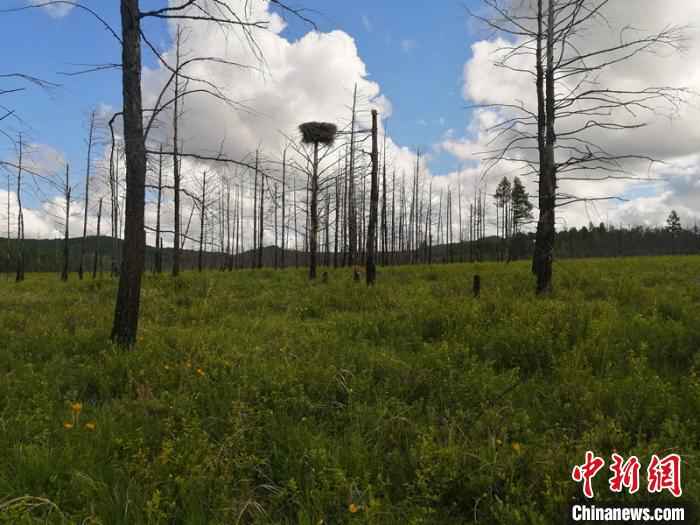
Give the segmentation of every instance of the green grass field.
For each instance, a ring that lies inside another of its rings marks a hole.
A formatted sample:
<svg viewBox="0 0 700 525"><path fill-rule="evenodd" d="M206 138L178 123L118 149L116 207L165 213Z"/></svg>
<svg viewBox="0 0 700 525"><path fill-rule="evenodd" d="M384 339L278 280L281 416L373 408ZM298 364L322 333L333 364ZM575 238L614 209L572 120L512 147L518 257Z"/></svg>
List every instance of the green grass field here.
<svg viewBox="0 0 700 525"><path fill-rule="evenodd" d="M565 522L564 506L582 491L571 479L571 470L590 449L609 460L612 451L639 456L644 474L651 455L677 452L683 457L683 503L700 503L696 458L700 448L700 257L557 261L554 297L536 299L528 263L380 268L375 289L351 282L350 270L331 270L329 284L308 284L304 270L189 273L179 278L147 276L143 293L139 344L133 351L122 351L108 344L116 285L111 279L59 282L55 275L29 274L21 285L0 278L0 523L209 524L469 523L544 524ZM593 482L597 496L610 498L607 467ZM625 501L669 501L667 492L652 498L643 488ZM472 274L482 275L482 298L471 297Z"/></svg>

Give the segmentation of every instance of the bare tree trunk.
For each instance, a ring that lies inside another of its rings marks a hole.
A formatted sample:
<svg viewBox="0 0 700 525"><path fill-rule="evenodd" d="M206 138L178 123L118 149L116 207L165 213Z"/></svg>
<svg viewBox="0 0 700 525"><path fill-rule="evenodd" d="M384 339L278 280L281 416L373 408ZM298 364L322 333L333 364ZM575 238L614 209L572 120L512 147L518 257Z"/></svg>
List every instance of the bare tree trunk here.
<svg viewBox="0 0 700 525"><path fill-rule="evenodd" d="M281 233L282 237L281 244L282 248L281 255L281 267L286 268L285 258L286 246L286 237L287 233L286 226L286 202L285 198L286 190L286 154L287 150L285 146L283 153L282 180L282 199L281 222Z"/></svg>
<svg viewBox="0 0 700 525"><path fill-rule="evenodd" d="M203 179L201 199L200 206L200 233L198 255L198 272L202 273L203 267L203 250L204 238L205 226L206 200L206 188L207 174L205 170L203 173Z"/></svg>
<svg viewBox="0 0 700 525"><path fill-rule="evenodd" d="M8 187L7 196L7 259L7 279L10 280L11 268L11 225L11 208L10 189L11 185L10 180L10 172L8 169L7 174L7 189ZM21 169L21 160L19 165Z"/></svg>
<svg viewBox="0 0 700 525"><path fill-rule="evenodd" d="M22 137L20 133L18 145L19 149L18 167L17 186L18 214L18 238L17 261L16 282L24 281L25 276L24 259L24 227L23 206L21 196L23 150Z"/></svg>
<svg viewBox="0 0 700 525"><path fill-rule="evenodd" d="M338 170L335 179L335 222L334 245L333 267L337 269L338 265L339 232L341 212L340 185L340 160L338 163Z"/></svg>
<svg viewBox="0 0 700 525"><path fill-rule="evenodd" d="M395 256L396 252L395 235L396 234L395 227L395 177L396 173L395 168L392 173L392 199L391 206L392 210L391 229L391 260L392 264L395 264Z"/></svg>
<svg viewBox="0 0 700 525"><path fill-rule="evenodd" d="M122 346L130 347L136 342L140 305L141 280L144 267L145 238L144 225L146 154L144 138L141 87L141 74L140 17L138 0L122 0L121 5L122 35L122 67L125 147L127 173L125 237L123 247L123 258L119 282L111 339Z"/></svg>
<svg viewBox="0 0 700 525"><path fill-rule="evenodd" d="M327 190L326 192L326 240L324 265L329 267L331 264L331 244L330 231L331 209L331 197Z"/></svg>
<svg viewBox="0 0 700 525"><path fill-rule="evenodd" d="M296 188L293 193L294 222L294 239L295 261L295 267L298 268L299 266L299 259L298 240L297 217L297 213Z"/></svg>
<svg viewBox="0 0 700 525"><path fill-rule="evenodd" d="M92 278L95 279L97 275L98 265L99 261L100 273L102 272L101 249L101 241L100 237L101 233L101 221L103 198L100 198L98 206L97 226L96 235L97 233L95 251L93 259L93 267Z"/></svg>
<svg viewBox="0 0 700 525"><path fill-rule="evenodd" d="M309 246L309 279L316 279L317 253L318 217L317 203L318 193L318 142L314 142L314 149L313 170L311 179L310 227L310 232L308 244Z"/></svg>
<svg viewBox="0 0 700 525"><path fill-rule="evenodd" d="M274 209L274 268L277 269L279 268L278 261L279 257L278 256L278 185L276 182L274 185L274 195L273 199Z"/></svg>
<svg viewBox="0 0 700 525"><path fill-rule="evenodd" d="M64 282L68 280L69 258L69 226L70 212L71 190L69 178L69 166L66 164L66 175L64 192L65 200L65 213L64 246L64 255L61 279Z"/></svg>
<svg viewBox="0 0 700 525"><path fill-rule="evenodd" d="M262 172L260 175L259 210L258 245L258 253L257 268L263 268L263 253L264 215L264 193L265 177ZM259 165L258 162L257 151L256 154L256 173Z"/></svg>
<svg viewBox="0 0 700 525"><path fill-rule="evenodd" d="M258 223L257 216L257 206L258 192L257 188L258 180L258 153L256 150L256 161L254 173L254 189L253 212L253 243L251 257L251 267L253 270L256 266L257 252L257 241L258 237L257 228Z"/></svg>
<svg viewBox="0 0 700 525"><path fill-rule="evenodd" d="M154 267L155 273L160 274L162 271L162 261L161 238L161 233L160 229L161 225L161 212L162 190L162 157L163 147L161 143L160 148L159 162L158 183L156 228L156 236L155 241L156 245L155 256L155 263Z"/></svg>
<svg viewBox="0 0 700 525"><path fill-rule="evenodd" d="M533 258L533 272L536 276L536 293L541 294L551 292L554 235L556 174L554 168L554 71L553 37L554 13L552 0L549 0L547 30L546 38L542 32L542 0L538 0L538 27L536 69L536 78L538 105L538 146L540 150L539 217L536 236L535 251ZM542 55L542 38L546 39L546 72L543 72Z"/></svg>
<svg viewBox="0 0 700 525"><path fill-rule="evenodd" d="M94 110L91 114L90 119L88 144L86 174L84 205L84 213L83 234L81 244L80 260L78 274L80 280L83 280L83 272L87 231L88 210L89 204L89 186L91 162L91 155L93 143L93 139L95 116Z"/></svg>
<svg viewBox="0 0 700 525"><path fill-rule="evenodd" d="M354 172L355 140L355 120L357 92L357 86L355 83L353 98L351 129L350 154L348 177L348 206L349 230L348 265L352 266L355 262L357 249L357 223L355 201Z"/></svg>
<svg viewBox="0 0 700 525"><path fill-rule="evenodd" d="M173 174L174 196L174 226L173 255L172 276L176 277L180 274L181 254L181 202L180 198L181 190L181 177L178 151L179 143L178 123L179 119L179 73L181 57L180 49L182 30L179 24L176 31L176 55L174 87L173 128Z"/></svg>
<svg viewBox="0 0 700 525"><path fill-rule="evenodd" d="M387 220L387 200L386 177L386 129L384 134L383 159L382 190L381 224L381 235L382 265L388 265L388 243Z"/></svg>
<svg viewBox="0 0 700 525"><path fill-rule="evenodd" d="M378 148L377 125L377 111L372 109L372 145L371 160L372 164L371 169L370 208L369 222L366 243L366 282L368 286L372 286L376 280L375 248L376 244L378 205Z"/></svg>

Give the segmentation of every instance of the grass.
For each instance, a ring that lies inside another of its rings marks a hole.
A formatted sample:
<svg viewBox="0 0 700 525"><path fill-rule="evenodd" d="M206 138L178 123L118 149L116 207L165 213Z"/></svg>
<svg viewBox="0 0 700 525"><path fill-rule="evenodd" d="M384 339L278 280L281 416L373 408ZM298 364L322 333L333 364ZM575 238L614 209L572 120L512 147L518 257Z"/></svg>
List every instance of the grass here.
<svg viewBox="0 0 700 525"><path fill-rule="evenodd" d="M590 449L609 461L612 450L641 458L643 475L652 454L681 453L684 504L700 501L695 464L700 437L700 257L562 261L555 265L555 295L549 299L534 298L528 263L380 268L376 288L353 283L349 270L330 270L329 284L308 284L303 270L188 273L178 278L148 275L144 284L139 344L134 351L120 351L108 342L116 285L111 279L59 282L55 275L30 273L23 284L0 280L0 512L0 523L206 524L470 523L541 524L564 522L566 504L582 492L569 473ZM640 494L617 498L634 502L668 500L668 495L646 495L644 474ZM593 482L598 497L610 499L607 468ZM471 298L471 274L482 275L482 298Z"/></svg>

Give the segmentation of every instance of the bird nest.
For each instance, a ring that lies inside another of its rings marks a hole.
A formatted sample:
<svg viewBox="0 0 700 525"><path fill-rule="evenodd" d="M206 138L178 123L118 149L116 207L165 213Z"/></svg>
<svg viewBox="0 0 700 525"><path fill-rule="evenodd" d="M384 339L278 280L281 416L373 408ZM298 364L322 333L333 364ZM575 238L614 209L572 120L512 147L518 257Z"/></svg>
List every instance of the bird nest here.
<svg viewBox="0 0 700 525"><path fill-rule="evenodd" d="M320 143L329 145L334 142L337 131L337 126L331 123L315 122L307 122L299 126L299 129L302 135L302 142L307 144Z"/></svg>

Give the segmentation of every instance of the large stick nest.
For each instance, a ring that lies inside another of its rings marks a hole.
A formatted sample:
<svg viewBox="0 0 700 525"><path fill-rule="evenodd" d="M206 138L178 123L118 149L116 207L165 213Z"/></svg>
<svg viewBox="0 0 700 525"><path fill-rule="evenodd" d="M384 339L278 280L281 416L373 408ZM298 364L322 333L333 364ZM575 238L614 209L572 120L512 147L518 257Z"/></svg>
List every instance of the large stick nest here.
<svg viewBox="0 0 700 525"><path fill-rule="evenodd" d="M307 122L299 126L299 129L302 135L302 142L308 144L319 143L327 145L333 144L337 130L336 125L331 123L315 122Z"/></svg>

